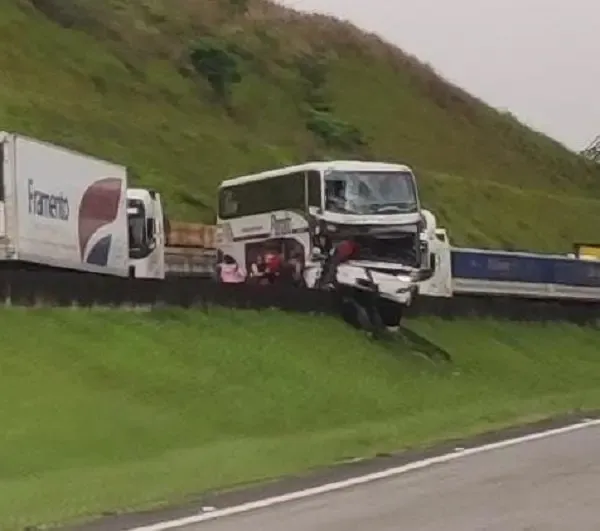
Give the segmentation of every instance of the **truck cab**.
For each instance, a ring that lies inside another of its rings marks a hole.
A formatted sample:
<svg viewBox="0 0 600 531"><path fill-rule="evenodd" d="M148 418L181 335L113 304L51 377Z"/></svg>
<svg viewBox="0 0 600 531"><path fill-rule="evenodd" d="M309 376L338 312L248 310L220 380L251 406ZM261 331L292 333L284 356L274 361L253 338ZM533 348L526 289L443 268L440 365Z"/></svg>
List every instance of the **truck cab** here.
<svg viewBox="0 0 600 531"><path fill-rule="evenodd" d="M163 208L160 194L156 191L138 188L128 188L127 193L127 211L129 254L129 276L133 278L150 278L163 279L165 275L165 233Z"/></svg>
<svg viewBox="0 0 600 531"><path fill-rule="evenodd" d="M355 260L380 270L412 273L422 269L423 254L420 235L423 230L424 220L422 215L416 179L409 166L396 164L361 162L340 162L323 172L324 201L321 218L331 239L336 240L352 237L361 247Z"/></svg>
<svg viewBox="0 0 600 531"><path fill-rule="evenodd" d="M418 293L417 284L423 274L428 272L428 266L423 267L423 263L428 264L428 249L422 237L425 221L421 208L416 179L410 167L405 165L376 162L334 161L322 170L322 203L314 214L322 228L320 230L332 244L347 239L352 239L358 247L352 258L337 269L338 282L348 286L376 285L379 297L397 305L396 313L401 313L402 307L410 305L414 295Z"/></svg>
<svg viewBox="0 0 600 531"><path fill-rule="evenodd" d="M419 294L430 297L453 297L453 288L451 254L451 248L448 235L446 229L440 228L435 226L425 231L422 238L426 241L427 257L430 265L428 273L419 283Z"/></svg>

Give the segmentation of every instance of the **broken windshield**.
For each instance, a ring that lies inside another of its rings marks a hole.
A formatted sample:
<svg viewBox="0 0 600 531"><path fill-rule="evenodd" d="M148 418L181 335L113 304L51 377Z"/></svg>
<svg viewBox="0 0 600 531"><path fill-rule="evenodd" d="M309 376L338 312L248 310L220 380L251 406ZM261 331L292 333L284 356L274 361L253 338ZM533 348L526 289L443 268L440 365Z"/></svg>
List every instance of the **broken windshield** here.
<svg viewBox="0 0 600 531"><path fill-rule="evenodd" d="M388 215L417 212L417 202L416 189L412 172L374 171L359 172L355 171L346 172L338 171L333 171L325 176L325 191L326 209L333 212L363 215L367 214Z"/></svg>

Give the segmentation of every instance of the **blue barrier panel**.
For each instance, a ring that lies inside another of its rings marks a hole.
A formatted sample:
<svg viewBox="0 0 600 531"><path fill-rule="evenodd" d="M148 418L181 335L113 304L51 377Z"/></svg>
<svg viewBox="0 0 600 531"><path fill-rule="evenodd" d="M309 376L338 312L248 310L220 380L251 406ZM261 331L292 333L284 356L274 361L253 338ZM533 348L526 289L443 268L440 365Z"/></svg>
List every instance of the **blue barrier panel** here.
<svg viewBox="0 0 600 531"><path fill-rule="evenodd" d="M553 261L547 257L496 251L482 251L466 249L453 249L451 253L452 275L455 278L474 279L479 280L524 282L531 283L551 283L554 275Z"/></svg>
<svg viewBox="0 0 600 531"><path fill-rule="evenodd" d="M570 259L571 260L556 260L553 265L554 274L552 283L561 285L585 287L591 287L600 288L600 262L596 262Z"/></svg>
<svg viewBox="0 0 600 531"><path fill-rule="evenodd" d="M451 253L452 274L454 278L489 281L507 281L537 284L552 284L566 286L600 288L600 262L582 260L552 255L471 249L458 249L454 248Z"/></svg>

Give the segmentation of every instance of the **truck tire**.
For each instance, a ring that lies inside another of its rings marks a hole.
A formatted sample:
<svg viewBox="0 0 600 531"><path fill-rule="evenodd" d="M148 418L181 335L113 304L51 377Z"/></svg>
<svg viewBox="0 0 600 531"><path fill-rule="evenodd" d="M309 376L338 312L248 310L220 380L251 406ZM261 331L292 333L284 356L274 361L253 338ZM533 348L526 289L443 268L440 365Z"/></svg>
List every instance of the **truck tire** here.
<svg viewBox="0 0 600 531"><path fill-rule="evenodd" d="M377 308L378 310L384 325L389 328L394 328L399 326L403 315L403 307L399 304L386 299L380 299L377 304Z"/></svg>
<svg viewBox="0 0 600 531"><path fill-rule="evenodd" d="M369 312L364 306L364 296L362 292L353 288L338 285L336 292L337 301L340 316L346 323L355 328L360 329L370 329L371 327Z"/></svg>
<svg viewBox="0 0 600 531"><path fill-rule="evenodd" d="M342 318L342 320L352 327L360 329L361 325L358 313L360 311L358 305L351 299L344 298L341 302L339 306L340 310L340 315Z"/></svg>

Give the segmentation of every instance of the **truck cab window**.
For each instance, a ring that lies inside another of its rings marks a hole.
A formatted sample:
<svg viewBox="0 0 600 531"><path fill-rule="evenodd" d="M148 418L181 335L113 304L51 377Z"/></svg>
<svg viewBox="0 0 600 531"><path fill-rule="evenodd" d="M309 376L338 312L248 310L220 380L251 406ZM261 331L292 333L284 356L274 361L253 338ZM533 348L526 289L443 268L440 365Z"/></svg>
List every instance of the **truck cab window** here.
<svg viewBox="0 0 600 531"><path fill-rule="evenodd" d="M326 209L336 212L341 212L345 211L346 199L346 183L342 180L330 180L332 179L326 181Z"/></svg>
<svg viewBox="0 0 600 531"><path fill-rule="evenodd" d="M412 172L370 171L336 171L327 174L325 178L326 209L347 214L358 215L404 214L418 212L418 200Z"/></svg>
<svg viewBox="0 0 600 531"><path fill-rule="evenodd" d="M321 174L317 171L312 170L307 172L308 186L308 205L314 207L322 208L322 195Z"/></svg>
<svg viewBox="0 0 600 531"><path fill-rule="evenodd" d="M146 220L147 226L147 237L148 241L153 241L155 236L155 220L152 218L150 218Z"/></svg>
<svg viewBox="0 0 600 531"><path fill-rule="evenodd" d="M133 199L127 202L129 245L130 258L136 259L145 257L150 252L149 243L154 234L154 225L151 219L146 220L146 210L142 201ZM152 229L149 228L152 223Z"/></svg>

